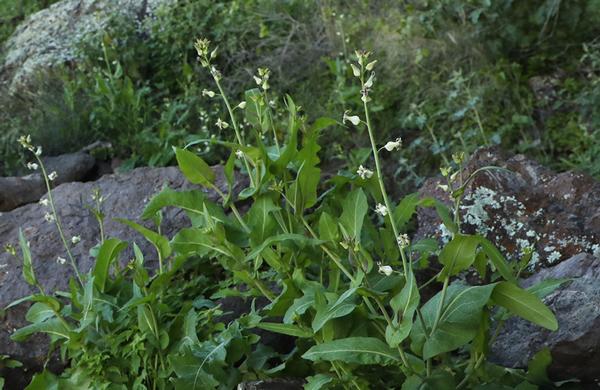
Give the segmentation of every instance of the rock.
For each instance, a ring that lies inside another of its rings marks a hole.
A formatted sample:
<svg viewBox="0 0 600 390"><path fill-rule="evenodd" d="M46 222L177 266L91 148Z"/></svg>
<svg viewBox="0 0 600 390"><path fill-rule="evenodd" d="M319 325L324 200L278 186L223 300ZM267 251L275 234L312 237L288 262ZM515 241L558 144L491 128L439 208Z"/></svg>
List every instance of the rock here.
<svg viewBox="0 0 600 390"><path fill-rule="evenodd" d="M589 254L581 253L553 267L542 270L535 275L522 281L522 287L528 287L546 279L573 278L573 281L566 283L546 297L544 301L556 315L560 328L554 332L541 328L519 318L512 318L507 321L498 336L492 348L492 360L499 364L509 367L525 367L533 355L545 347L549 347L552 357L552 363L548 370L551 379L560 380L575 378L590 384L600 382L600 346L600 261Z"/></svg>
<svg viewBox="0 0 600 390"><path fill-rule="evenodd" d="M175 0L62 0L43 10L31 15L18 26L16 30L6 43L4 49L4 62L0 67L0 87L4 86L12 94L17 93L27 88L35 80L39 71L46 71L54 66L76 62L77 58L77 47L82 38L87 35L104 29L113 16L123 16L132 22L140 24L162 5L171 3Z"/></svg>
<svg viewBox="0 0 600 390"><path fill-rule="evenodd" d="M521 155L508 158L496 149L484 148L477 151L468 162L463 174L464 178L479 168L487 166L502 167L506 170L495 170L479 173L466 189L461 208L461 227L464 232L482 234L492 241L511 260L520 259L525 249L532 247L534 251L529 268L529 272L558 263L584 251L600 259L600 184L584 174L572 172L556 173ZM436 236L445 242L450 238L434 209L419 209L417 238ZM437 187L442 183L441 178L433 178L426 181L420 191L421 196L433 196L450 204L447 194Z"/></svg>
<svg viewBox="0 0 600 390"><path fill-rule="evenodd" d="M237 387L237 390L301 390L304 388L305 380L300 379L273 378L275 379L270 379L247 382L240 383Z"/></svg>
<svg viewBox="0 0 600 390"><path fill-rule="evenodd" d="M37 202L46 192L46 186L42 175L37 171L36 173L21 177L0 177L0 211L8 211L25 204ZM65 154L54 157L48 157L44 158L44 164L49 175L53 171L57 171L57 177L52 185L59 185L65 183L77 181L83 181L89 179L96 166L95 158L86 153L78 152L76 153Z"/></svg>
<svg viewBox="0 0 600 390"><path fill-rule="evenodd" d="M113 219L119 217L140 222L139 218L146 203L164 184L176 190L192 189L177 167L161 168L139 168L127 173L104 176L95 182L61 184L52 191L67 240L76 235L82 240L71 248L81 272L87 272L94 263L88 251L98 243L100 233L98 224L87 206L92 204L90 196L97 187L106 200L102 210L105 215L104 231L106 236L137 243L145 255L148 268L157 268L157 259L151 246L140 234ZM36 276L47 292L67 289L69 278L73 276L71 268L67 265L59 265L56 260L58 256L66 257L55 224L46 222L44 218L47 208L36 202L0 215L0 248L8 244L18 247L18 234L20 227L30 244ZM12 331L26 324L24 315L29 307L25 303L6 311L0 326L0 355L5 354L23 362L27 367L39 367L45 360L48 342L39 337L27 343L14 343L9 338ZM3 251L0 255L0 307L4 307L15 300L33 293L33 289L23 281L21 260ZM179 209L169 208L163 211L162 233L170 238L179 230L190 225L187 215ZM217 186L226 191L226 182L220 168L214 168L217 172ZM121 259L133 258L131 244ZM208 193L209 198L216 199L215 193ZM143 224L152 227L147 221Z"/></svg>

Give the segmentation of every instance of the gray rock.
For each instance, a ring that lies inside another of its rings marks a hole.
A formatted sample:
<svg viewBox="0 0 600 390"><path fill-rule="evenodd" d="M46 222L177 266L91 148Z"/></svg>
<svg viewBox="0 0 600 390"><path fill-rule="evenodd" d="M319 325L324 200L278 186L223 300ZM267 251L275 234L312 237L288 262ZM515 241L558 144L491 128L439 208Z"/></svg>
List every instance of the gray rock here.
<svg viewBox="0 0 600 390"><path fill-rule="evenodd" d="M100 234L98 224L87 206L93 204L90 196L97 187L105 199L103 211L106 216L104 228L107 237L113 237L138 244L146 256L146 263L149 268L157 268L157 261L155 252L142 236L128 227L113 220L118 217L141 222L139 218L148 200L165 185L176 190L192 189L177 167L161 168L139 168L125 174L106 175L95 182L61 184L52 191L67 240L78 234L82 240L71 248L81 272L87 272L93 265L93 260L88 251L98 243ZM20 227L30 243L36 275L47 292L67 289L69 279L73 274L70 266L57 264L57 256L66 257L55 224L46 222L43 218L48 209L37 203L23 206L7 213L0 214L0 247L10 244L18 248L18 234ZM13 343L9 337L14 330L26 324L24 317L29 305L23 304L6 311L4 318L0 325L0 355L5 354L23 362L28 367L39 367L46 358L48 342L38 337L26 343ZM21 261L2 251L0 255L0 308L4 307L16 299L32 294L34 290L23 281ZM169 208L164 211L164 218L161 228L164 235L171 237L179 230L190 225L186 214L179 209ZM226 191L226 187L221 168L215 168L217 175L217 186ZM121 260L132 258L131 244ZM216 199L215 193L208 193L209 198ZM145 226L152 227L151 223L144 222Z"/></svg>
<svg viewBox="0 0 600 390"><path fill-rule="evenodd" d="M245 382L241 383L237 386L237 390L300 390L304 388L305 381L301 379L285 378L273 378L275 379L270 379L255 381Z"/></svg>
<svg viewBox="0 0 600 390"><path fill-rule="evenodd" d="M77 62L77 46L81 39L87 35L101 30L105 27L112 17L121 16L128 18L133 23L143 24L144 20L160 7L165 4L170 4L174 0L62 0L43 10L31 15L18 26L16 30L6 43L4 49L4 62L0 67L0 86L4 86L13 94L21 91L34 81L36 74L40 71L46 71L56 65Z"/></svg>
<svg viewBox="0 0 600 390"><path fill-rule="evenodd" d="M43 177L39 172L21 177L0 177L0 212L12 210L22 205L39 201L46 192L46 186ZM95 159L87 153L80 152L51 157L44 158L44 164L49 175L54 170L58 175L52 185L58 185L69 182L82 181L89 179L96 165Z"/></svg>
<svg viewBox="0 0 600 390"><path fill-rule="evenodd" d="M507 170L494 170L478 174L466 189L461 208L462 230L467 233L476 233L486 236L511 260L521 259L524 249L531 247L535 250L529 268L529 272L558 263L584 251L600 259L600 183L581 173L572 172L556 173L521 155L509 157L495 149L479 149L470 159L463 173L464 178L479 168L487 166L503 167ZM434 209L419 209L417 238L436 236L442 241L447 241L449 237ZM441 178L431 178L426 181L420 191L421 196L433 196L450 204L447 194L437 187L442 183Z"/></svg>
<svg viewBox="0 0 600 390"><path fill-rule="evenodd" d="M559 380L577 378L586 383L592 383L600 381L600 340L600 261L588 254L579 254L553 267L542 270L530 278L523 280L522 285L527 287L547 279L573 278L573 281L566 283L549 295L544 300L556 315L560 328L555 332L543 329L519 318L512 318L506 322L492 348L492 360L506 367L525 367L533 355L545 347L549 348L553 359L548 372L552 379Z"/></svg>

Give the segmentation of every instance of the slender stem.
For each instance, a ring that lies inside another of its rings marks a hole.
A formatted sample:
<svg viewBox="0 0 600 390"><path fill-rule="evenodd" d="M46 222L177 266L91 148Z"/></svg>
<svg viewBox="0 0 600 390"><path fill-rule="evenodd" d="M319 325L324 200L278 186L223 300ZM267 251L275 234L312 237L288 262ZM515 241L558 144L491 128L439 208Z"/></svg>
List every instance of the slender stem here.
<svg viewBox="0 0 600 390"><path fill-rule="evenodd" d="M449 278L450 277L446 276L443 283L443 286L440 299L437 310L435 319L433 324L432 327L430 335L432 335L435 331L436 330L440 320L442 311L449 282Z"/></svg>
<svg viewBox="0 0 600 390"><path fill-rule="evenodd" d="M367 128L371 145L378 180L383 199L388 212L390 222L394 236L397 239L399 232L397 228L396 223L393 217L393 212L385 186L382 173L377 147L374 136L369 113L368 105L366 101L363 101L363 105L365 114L365 121ZM408 275L408 267L405 256L403 254L402 260L404 275ZM398 247L401 254L404 253L404 248L398 242ZM361 83L364 88L364 76L361 76Z"/></svg>
<svg viewBox="0 0 600 390"><path fill-rule="evenodd" d="M55 205L52 194L50 184L46 170L41 158L34 153L35 156L40 166L45 183L47 191L49 203L54 217L58 232L72 267L79 282L83 286L84 284L69 246L64 235L58 214L56 210Z"/></svg>
<svg viewBox="0 0 600 390"><path fill-rule="evenodd" d="M213 80L214 79L221 96L225 104L229 114L232 125L234 129L237 141L241 146L245 146L244 145L234 113L232 108L226 95L225 94L218 77L213 76ZM246 169L250 178L252 187L256 187L256 182L255 184L254 180L250 166L244 153L244 161Z"/></svg>

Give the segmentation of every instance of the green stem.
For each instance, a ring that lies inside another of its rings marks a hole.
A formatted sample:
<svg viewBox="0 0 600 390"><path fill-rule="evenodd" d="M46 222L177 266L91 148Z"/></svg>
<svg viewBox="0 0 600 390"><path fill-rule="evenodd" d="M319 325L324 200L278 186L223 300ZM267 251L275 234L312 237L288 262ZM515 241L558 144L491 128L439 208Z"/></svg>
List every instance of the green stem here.
<svg viewBox="0 0 600 390"><path fill-rule="evenodd" d="M80 274L73 256L70 250L70 248L64 235L58 214L56 210L47 173L41 158L34 154L40 166L45 183L47 191L49 203L53 214L59 235L64 246L71 265L80 284L82 287L84 284L82 278Z"/></svg>
<svg viewBox="0 0 600 390"><path fill-rule="evenodd" d="M441 318L441 314L443 307L447 290L447 289L449 282L449 278L450 277L446 276L443 283L443 286L441 294L440 302L439 302L437 310L435 319L431 330L430 335L434 335L433 334L437 328L438 325Z"/></svg>

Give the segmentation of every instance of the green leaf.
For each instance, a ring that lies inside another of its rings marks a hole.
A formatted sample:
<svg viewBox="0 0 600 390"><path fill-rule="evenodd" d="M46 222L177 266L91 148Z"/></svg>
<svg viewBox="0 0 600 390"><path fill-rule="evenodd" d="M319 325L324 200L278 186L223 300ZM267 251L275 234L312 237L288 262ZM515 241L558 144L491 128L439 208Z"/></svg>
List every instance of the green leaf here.
<svg viewBox="0 0 600 390"><path fill-rule="evenodd" d="M310 331L310 329L302 328L296 325L291 324L277 323L266 322L262 322L256 325L258 328L272 332L277 333L283 334L295 337L306 338L310 338L313 336L313 332Z"/></svg>
<svg viewBox="0 0 600 390"><path fill-rule="evenodd" d="M322 240L327 241L331 241L336 242L339 238L339 234L338 227L335 221L332 216L325 212L323 212L319 219L319 235Z"/></svg>
<svg viewBox="0 0 600 390"><path fill-rule="evenodd" d="M414 315L420 302L420 296L417 282L412 271L413 270L409 270L406 282L401 291L390 300L390 305L393 311L392 326L388 325L386 328L385 338L389 346L395 348L408 337L412 328L413 324Z"/></svg>
<svg viewBox="0 0 600 390"><path fill-rule="evenodd" d="M37 282L32 264L32 259L30 250L28 242L27 242L21 229L19 229L19 243L21 250L23 258L23 276L26 282L31 285L36 285Z"/></svg>
<svg viewBox="0 0 600 390"><path fill-rule="evenodd" d="M413 193L404 197L398 205L393 212L393 217L396 223L397 229L402 230L404 227L410 220L416 211L417 206L420 202L418 193Z"/></svg>
<svg viewBox="0 0 600 390"><path fill-rule="evenodd" d="M451 233L456 234L458 233L458 227L452 218L451 213L447 206L443 203L437 200L434 201L434 206L438 215L439 215L442 221L446 227Z"/></svg>
<svg viewBox="0 0 600 390"><path fill-rule="evenodd" d="M318 390L322 389L322 388L333 380L333 377L323 374L316 374L318 375L310 376L306 378L307 382L304 386L304 390Z"/></svg>
<svg viewBox="0 0 600 390"><path fill-rule="evenodd" d="M209 188L211 188L215 180L215 174L211 168L204 161L204 160L195 154L187 150L179 148L174 148L178 164L180 169L186 178L193 184L199 184Z"/></svg>
<svg viewBox="0 0 600 390"><path fill-rule="evenodd" d="M368 205L366 196L362 189L359 188L354 190L343 200L342 205L343 211L339 221L351 238L359 240L362 230L364 219L368 211Z"/></svg>
<svg viewBox="0 0 600 390"><path fill-rule="evenodd" d="M55 375L45 369L43 372L34 375L29 385L24 390L60 390L59 383L59 379Z"/></svg>
<svg viewBox="0 0 600 390"><path fill-rule="evenodd" d="M54 316L55 313L52 307L45 303L41 302L35 302L29 309L26 315L26 320L32 323L42 322Z"/></svg>
<svg viewBox="0 0 600 390"><path fill-rule="evenodd" d="M246 217L248 225L251 229L250 236L253 242L257 244L260 244L275 232L277 225L275 219L271 217L270 213L274 212L280 209L269 196L262 196L255 200L255 201L245 217Z"/></svg>
<svg viewBox="0 0 600 390"><path fill-rule="evenodd" d="M203 214L203 206L205 202L206 196L203 192L197 190L185 191L176 191L165 186L158 194L154 195L144 209L141 218L145 220L151 218L160 210L165 207L174 206L182 209L188 212L199 214Z"/></svg>
<svg viewBox="0 0 600 390"><path fill-rule="evenodd" d="M92 275L94 276L94 281L96 286L100 292L104 292L110 269L112 262L118 257L119 253L127 247L127 243L118 239L111 238L104 241L100 247Z"/></svg>
<svg viewBox="0 0 600 390"><path fill-rule="evenodd" d="M553 292L563 284L574 279L569 278L562 278L560 279L547 279L527 288L526 290L533 294L541 299Z"/></svg>
<svg viewBox="0 0 600 390"><path fill-rule="evenodd" d="M278 243L283 243L289 241L295 244L299 247L302 248L307 245L312 246L322 244L324 241L319 240L310 238L300 234L290 233L281 234L267 238L261 245L255 248L246 256L246 260L251 260L255 258L260 255L263 250L271 245Z"/></svg>
<svg viewBox="0 0 600 390"><path fill-rule="evenodd" d="M482 250L488 257L496 269L504 279L515 283L515 278L511 268L503 256L493 243L483 237L479 237L480 243Z"/></svg>
<svg viewBox="0 0 600 390"><path fill-rule="evenodd" d="M33 333L45 333L53 337L69 339L69 329L57 318L50 318L48 320L31 324L17 330L11 335L11 339L15 341L20 342L27 340Z"/></svg>
<svg viewBox="0 0 600 390"><path fill-rule="evenodd" d="M437 328L430 335L426 341L424 331L420 320L415 322L411 334L412 343L411 347L418 353L422 348L422 355L425 360L443 353L454 350L468 343L476 336L482 316L482 310L490 299L495 284L480 286L467 286L457 283L450 285L447 289ZM443 293L440 291L424 305L421 311L427 332L431 332Z"/></svg>
<svg viewBox="0 0 600 390"><path fill-rule="evenodd" d="M552 311L536 296L532 293L525 290L510 282L499 282L492 293L492 298L495 303L507 309L512 313L538 325L553 331L558 330L558 323Z"/></svg>
<svg viewBox="0 0 600 390"><path fill-rule="evenodd" d="M351 313L355 309L356 305L354 301L354 295L358 288L351 288L345 292L332 304L321 307L317 305L317 312L312 322L312 327L314 332L318 332L329 320L336 318L342 317Z"/></svg>
<svg viewBox="0 0 600 390"><path fill-rule="evenodd" d="M308 351L303 354L302 358L315 362L324 361L340 361L352 364L375 365L386 365L397 364L399 360L398 352L392 349L380 339L371 337L350 337L331 341L311 347Z"/></svg>
<svg viewBox="0 0 600 390"><path fill-rule="evenodd" d="M548 347L545 347L534 355L528 364L527 376L527 380L538 385L545 386L551 385L551 382L547 374L547 370L551 363L552 359L550 351Z"/></svg>
<svg viewBox="0 0 600 390"><path fill-rule="evenodd" d="M171 248L169 244L169 240L165 237L132 221L120 218L116 218L115 220L128 226L129 226L144 236L149 242L153 244L162 259L166 259L171 253Z"/></svg>
<svg viewBox="0 0 600 390"><path fill-rule="evenodd" d="M468 235L456 234L452 240L441 250L439 257L439 261L444 267L441 277L446 277L453 276L464 270L468 269L473 263L475 259L478 246L480 241L478 236L472 236Z"/></svg>

